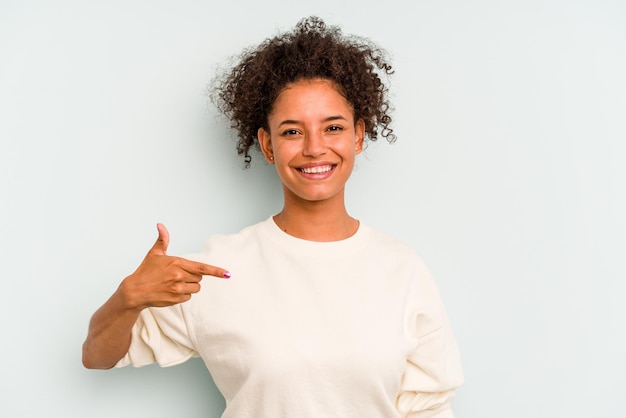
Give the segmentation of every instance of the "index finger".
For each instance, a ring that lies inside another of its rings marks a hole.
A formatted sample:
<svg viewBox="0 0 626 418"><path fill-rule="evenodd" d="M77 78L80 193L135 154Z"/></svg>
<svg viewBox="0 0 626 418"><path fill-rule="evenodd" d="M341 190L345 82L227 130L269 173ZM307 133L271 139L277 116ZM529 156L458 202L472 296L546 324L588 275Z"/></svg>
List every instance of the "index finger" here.
<svg viewBox="0 0 626 418"><path fill-rule="evenodd" d="M225 269L207 264L186 259L182 259L181 268L191 274L198 275L208 275L220 278L225 278L227 279L231 277L231 275L229 271Z"/></svg>

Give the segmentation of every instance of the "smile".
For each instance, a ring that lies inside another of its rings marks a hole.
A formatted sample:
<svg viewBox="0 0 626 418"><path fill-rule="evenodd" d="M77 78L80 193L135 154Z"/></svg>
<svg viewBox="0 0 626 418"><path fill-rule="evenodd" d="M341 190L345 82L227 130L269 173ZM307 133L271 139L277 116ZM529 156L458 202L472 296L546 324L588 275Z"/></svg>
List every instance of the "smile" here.
<svg viewBox="0 0 626 418"><path fill-rule="evenodd" d="M330 171L336 166L334 165L321 165L323 166L305 167L299 168L299 172L300 171L306 174L322 174Z"/></svg>

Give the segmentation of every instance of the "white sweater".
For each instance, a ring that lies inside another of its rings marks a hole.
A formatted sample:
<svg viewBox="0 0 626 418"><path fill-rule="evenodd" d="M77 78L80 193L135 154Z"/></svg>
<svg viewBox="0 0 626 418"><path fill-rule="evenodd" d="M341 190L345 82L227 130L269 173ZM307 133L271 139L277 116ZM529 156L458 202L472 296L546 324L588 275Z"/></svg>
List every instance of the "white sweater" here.
<svg viewBox="0 0 626 418"><path fill-rule="evenodd" d="M452 418L449 399L464 380L458 350L435 284L426 268L414 251L403 243L364 225L351 238L333 242L311 242L285 234L270 218L236 234L212 236L200 253L187 258L227 268L233 276L227 280L204 276L201 291L185 303L165 308L151 308L144 310L135 326L130 350L117 366L142 366L156 361L162 366L177 365L196 355L202 358L226 401L225 418L324 418L328 417L375 418L405 417L418 418Z"/></svg>

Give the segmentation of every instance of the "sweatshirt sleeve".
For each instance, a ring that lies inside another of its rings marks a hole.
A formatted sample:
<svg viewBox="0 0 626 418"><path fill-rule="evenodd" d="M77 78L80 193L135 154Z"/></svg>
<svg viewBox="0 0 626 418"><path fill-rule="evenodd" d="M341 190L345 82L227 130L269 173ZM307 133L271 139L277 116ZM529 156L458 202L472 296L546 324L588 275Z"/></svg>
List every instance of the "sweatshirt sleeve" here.
<svg viewBox="0 0 626 418"><path fill-rule="evenodd" d="M434 281L421 262L417 269L417 279L410 295L406 326L408 335L417 342L415 348L408 358L405 371L396 403L397 408L402 417L411 418L455 418L449 403L457 388L462 385L464 379L458 347Z"/></svg>
<svg viewBox="0 0 626 418"><path fill-rule="evenodd" d="M126 355L114 367L122 367L133 364L136 368L157 362L162 367L173 366L184 362L190 358L199 356L195 350L186 325L181 304L172 306L143 309L132 330L131 344Z"/></svg>

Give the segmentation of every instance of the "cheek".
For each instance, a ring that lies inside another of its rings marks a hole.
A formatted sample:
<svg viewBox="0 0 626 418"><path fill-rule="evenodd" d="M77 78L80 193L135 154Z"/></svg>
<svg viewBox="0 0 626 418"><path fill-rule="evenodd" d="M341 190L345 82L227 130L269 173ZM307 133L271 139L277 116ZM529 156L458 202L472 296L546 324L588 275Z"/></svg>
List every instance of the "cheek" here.
<svg viewBox="0 0 626 418"><path fill-rule="evenodd" d="M358 145L357 145L355 140L348 140L344 142L343 142L339 148L338 147L338 152L339 152L347 158L351 157L354 158L354 157L358 152Z"/></svg>
<svg viewBox="0 0 626 418"><path fill-rule="evenodd" d="M273 149L274 157L277 162L281 162L286 164L300 152L300 150L296 141L280 141L280 143L275 144Z"/></svg>

